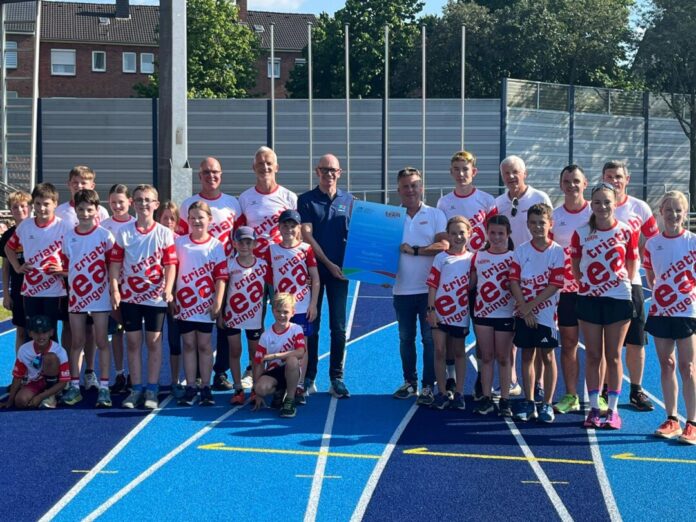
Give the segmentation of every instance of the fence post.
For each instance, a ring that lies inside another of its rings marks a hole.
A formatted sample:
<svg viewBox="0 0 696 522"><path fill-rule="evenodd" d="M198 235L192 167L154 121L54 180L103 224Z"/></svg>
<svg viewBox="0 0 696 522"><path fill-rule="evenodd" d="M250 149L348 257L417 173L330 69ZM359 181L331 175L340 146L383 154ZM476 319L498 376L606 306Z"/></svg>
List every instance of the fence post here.
<svg viewBox="0 0 696 522"><path fill-rule="evenodd" d="M159 143L158 134L159 131L158 126L158 98L153 97L151 107L152 135L152 181L154 186L158 186L158 170L159 166L158 155L158 147Z"/></svg>
<svg viewBox="0 0 696 522"><path fill-rule="evenodd" d="M500 163L507 155L507 124L508 112L507 105L508 83L508 78L503 78L501 88L500 126L499 160ZM502 178L499 177L499 192L502 193L503 184L502 183Z"/></svg>
<svg viewBox="0 0 696 522"><path fill-rule="evenodd" d="M575 98L575 86L570 84L568 91L568 101L569 123L569 160L568 164L574 164L574 134Z"/></svg>
<svg viewBox="0 0 696 522"><path fill-rule="evenodd" d="M649 116L650 110L650 93L646 90L643 94L643 104L644 126L644 139L643 162L643 200L647 202L648 192L648 173L649 151L649 130L650 120Z"/></svg>
<svg viewBox="0 0 696 522"><path fill-rule="evenodd" d="M36 133L36 142L37 146L36 155L36 178L37 182L42 183L43 181L43 140L42 117L42 98L37 98L37 110ZM33 190L33 187L29 188Z"/></svg>
<svg viewBox="0 0 696 522"><path fill-rule="evenodd" d="M267 129L266 146L273 149L274 144L273 143L273 134L272 130L273 122L273 116L272 114L273 110L273 106L272 102L269 98L267 101Z"/></svg>

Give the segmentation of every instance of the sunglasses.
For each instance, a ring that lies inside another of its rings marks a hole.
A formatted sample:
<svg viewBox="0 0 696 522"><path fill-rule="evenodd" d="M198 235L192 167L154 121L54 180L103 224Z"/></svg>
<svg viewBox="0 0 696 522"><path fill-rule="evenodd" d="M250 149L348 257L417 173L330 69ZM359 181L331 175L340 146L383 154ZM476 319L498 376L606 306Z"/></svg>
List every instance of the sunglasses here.
<svg viewBox="0 0 696 522"><path fill-rule="evenodd" d="M42 356L40 355L36 355L33 359L31 363L33 368L38 370L41 368L42 364Z"/></svg>
<svg viewBox="0 0 696 522"><path fill-rule="evenodd" d="M516 197L512 199L512 203L511 216L514 217L517 215L518 211L519 201L517 197Z"/></svg>
<svg viewBox="0 0 696 522"><path fill-rule="evenodd" d="M612 184L605 182L601 182L592 187L591 194L593 194L600 190L608 190L614 193L616 193L616 189Z"/></svg>

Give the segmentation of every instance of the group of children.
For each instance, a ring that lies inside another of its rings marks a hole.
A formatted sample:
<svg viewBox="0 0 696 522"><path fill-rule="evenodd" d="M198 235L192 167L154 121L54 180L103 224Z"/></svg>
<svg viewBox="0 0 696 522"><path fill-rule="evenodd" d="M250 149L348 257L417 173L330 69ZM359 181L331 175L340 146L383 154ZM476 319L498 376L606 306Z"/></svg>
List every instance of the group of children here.
<svg viewBox="0 0 696 522"><path fill-rule="evenodd" d="M317 314L316 306L318 277L313 249L299 239L300 215L293 209L279 215L280 242L269 247L262 258L254 254L257 236L253 228L243 225L233 231L230 252L209 231L213 215L205 200L187 205L187 234L177 234L179 219L177 206L170 202L160 205L157 189L150 185L137 185L131 195L127 187L116 183L109 191L110 218L101 204L95 188L95 173L87 167L75 167L70 174L71 202L58 206L58 191L49 183L38 184L30 195L21 191L10 195L8 203L16 224L1 242L6 258L4 270L9 287L3 304L13 311L13 321L17 328L17 355L8 399L2 406L55 408L58 400L69 407L82 401L80 374L84 364L84 388L98 387L96 407L112 407L111 394L129 392L122 407L157 409L162 355L162 334L165 316L168 320L172 375L172 393L181 405L215 404L210 387L213 359L211 340L213 327L217 322L228 339L235 389L230 403L238 406L247 402L241 379L241 330L245 330L253 369L252 402L257 410L265 404L264 397L271 393L284 418L296 415L295 405L307 403L302 379L306 365L304 336L311 334L311 324ZM270 292L275 323L263 331L264 304ZM109 387L112 352L116 373L115 383ZM186 388L179 383L182 351ZM63 323L61 344L56 337L58 321ZM124 337L129 371L126 379L124 367ZM142 342L146 348L146 368L142 368ZM98 351L99 379L93 372ZM135 218L128 212L133 205Z"/></svg>

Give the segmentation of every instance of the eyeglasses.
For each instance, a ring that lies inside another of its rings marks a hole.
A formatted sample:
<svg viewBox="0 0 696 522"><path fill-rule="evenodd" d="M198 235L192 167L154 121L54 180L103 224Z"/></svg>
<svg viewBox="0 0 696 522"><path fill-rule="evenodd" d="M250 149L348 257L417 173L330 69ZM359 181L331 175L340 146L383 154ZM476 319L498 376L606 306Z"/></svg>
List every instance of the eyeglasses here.
<svg viewBox="0 0 696 522"><path fill-rule="evenodd" d="M154 202L156 200L152 200L147 198L135 198L134 201L134 203L142 205L148 205Z"/></svg>
<svg viewBox="0 0 696 522"><path fill-rule="evenodd" d="M322 167L318 167L318 169L322 174L326 175L328 174L335 175L341 172L341 169L339 168Z"/></svg>
<svg viewBox="0 0 696 522"><path fill-rule="evenodd" d="M591 194L593 194L600 190L608 190L614 193L616 193L616 189L612 184L605 182L601 182L592 187Z"/></svg>
<svg viewBox="0 0 696 522"><path fill-rule="evenodd" d="M202 174L212 175L221 174L222 172L221 170L205 169L199 171Z"/></svg>
<svg viewBox="0 0 696 522"><path fill-rule="evenodd" d="M512 199L512 203L511 216L514 217L517 215L518 211L519 199L516 197Z"/></svg>

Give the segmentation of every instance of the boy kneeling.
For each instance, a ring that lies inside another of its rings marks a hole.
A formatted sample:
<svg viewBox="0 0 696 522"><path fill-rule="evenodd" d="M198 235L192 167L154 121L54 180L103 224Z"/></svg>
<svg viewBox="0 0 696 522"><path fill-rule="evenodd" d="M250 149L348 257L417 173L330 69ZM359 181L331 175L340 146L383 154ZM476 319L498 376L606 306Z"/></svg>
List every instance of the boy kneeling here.
<svg viewBox="0 0 696 522"><path fill-rule="evenodd" d="M54 409L57 403L56 396L70 379L70 375L67 352L60 345L51 339L54 332L54 327L49 317L42 315L32 316L29 322L29 333L32 340L22 345L17 352L16 361L12 372L13 378L9 393L9 399L4 403L0 403L0 408L9 408L14 406L20 409L35 408Z"/></svg>
<svg viewBox="0 0 696 522"><path fill-rule="evenodd" d="M293 295L288 293L277 293L272 300L272 311L275 321L271 328L264 332L259 340L254 359L254 411L265 407L264 396L274 393L274 405L282 402L280 417L294 417L296 413L295 394L300 377L301 368L300 363L305 353L305 338L301 326L290 322L295 312L295 300Z"/></svg>

